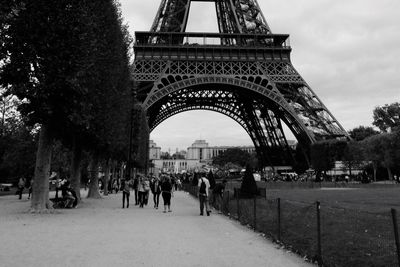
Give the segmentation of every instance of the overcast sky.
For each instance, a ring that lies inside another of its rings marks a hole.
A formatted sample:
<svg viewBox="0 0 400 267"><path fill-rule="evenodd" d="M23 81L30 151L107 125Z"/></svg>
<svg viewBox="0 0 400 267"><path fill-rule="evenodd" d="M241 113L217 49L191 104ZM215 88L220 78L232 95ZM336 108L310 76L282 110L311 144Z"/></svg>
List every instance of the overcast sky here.
<svg viewBox="0 0 400 267"><path fill-rule="evenodd" d="M400 101L400 0L348 0L344 1L328 0L257 0L273 33L290 34L292 50L292 63L309 85L345 129L349 130L361 125L372 126L372 112L375 107ZM252 145L251 140L243 129L233 120L218 113L206 111L191 111L176 115L163 122L151 133L151 137L163 151L185 149L197 139L205 139L211 146L230 145ZM132 34L136 31L146 31L150 29L161 0L121 0L122 12ZM196 31L217 32L217 26L214 3L192 2L187 31Z"/></svg>

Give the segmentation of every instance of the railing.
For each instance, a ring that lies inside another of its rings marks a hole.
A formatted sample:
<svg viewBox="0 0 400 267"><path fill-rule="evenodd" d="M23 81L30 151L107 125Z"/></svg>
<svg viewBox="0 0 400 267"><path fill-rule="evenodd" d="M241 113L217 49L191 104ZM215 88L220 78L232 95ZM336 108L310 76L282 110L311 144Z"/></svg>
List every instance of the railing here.
<svg viewBox="0 0 400 267"><path fill-rule="evenodd" d="M221 213L237 220L270 238L279 244L299 254L309 261L316 263L320 266L330 266L341 267L349 266L358 267L381 266L400 266L400 245L398 229L397 213L395 209L388 211L373 212L323 205L319 202L304 202L287 200L279 198L273 198L256 196L252 198L241 198L239 188L231 188L227 186L220 208ZM197 187L184 183L184 190L197 197Z"/></svg>
<svg viewBox="0 0 400 267"><path fill-rule="evenodd" d="M290 42L289 35L285 34L233 34L211 33L186 33L164 32L135 32L135 47L146 46L217 46L246 47L269 48L290 48Z"/></svg>

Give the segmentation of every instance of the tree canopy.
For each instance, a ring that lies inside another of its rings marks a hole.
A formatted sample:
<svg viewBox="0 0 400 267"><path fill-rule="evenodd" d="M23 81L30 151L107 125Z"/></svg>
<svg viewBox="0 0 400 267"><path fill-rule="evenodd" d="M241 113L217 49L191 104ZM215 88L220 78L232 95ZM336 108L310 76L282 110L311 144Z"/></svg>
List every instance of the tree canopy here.
<svg viewBox="0 0 400 267"><path fill-rule="evenodd" d="M213 164L217 165L222 166L226 165L227 163L231 163L244 167L249 163L251 162L253 158L252 157L248 152L244 151L239 148L228 148L226 151L219 155L213 158Z"/></svg>
<svg viewBox="0 0 400 267"><path fill-rule="evenodd" d="M55 139L61 140L66 146L71 148L78 144L104 158L128 153L120 153L128 142L130 111L132 104L129 68L129 55L128 51L130 39L126 29L122 24L121 14L114 0L63 0L55 1L37 0L33 1L15 0L2 5L0 10L1 14L0 53L1 57L0 72L0 84L8 93L16 96L23 101L19 109L25 121L31 125L40 124L40 132L32 205L33 209L43 209L48 197L48 175L52 148Z"/></svg>
<svg viewBox="0 0 400 267"><path fill-rule="evenodd" d="M376 130L372 127L359 126L349 131L350 136L353 140L358 141L364 140L366 138L375 135L379 134L379 131Z"/></svg>
<svg viewBox="0 0 400 267"><path fill-rule="evenodd" d="M382 132L388 132L390 128L392 130L397 127L400 127L400 105L399 101L394 103L385 105L380 107L376 107L373 112L373 125L377 126Z"/></svg>

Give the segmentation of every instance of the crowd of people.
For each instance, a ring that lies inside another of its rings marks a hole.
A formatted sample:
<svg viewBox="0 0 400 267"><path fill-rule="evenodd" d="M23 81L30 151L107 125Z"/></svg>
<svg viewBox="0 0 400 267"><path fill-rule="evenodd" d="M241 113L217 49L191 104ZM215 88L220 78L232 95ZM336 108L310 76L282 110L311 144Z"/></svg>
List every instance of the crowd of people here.
<svg viewBox="0 0 400 267"><path fill-rule="evenodd" d="M129 198L131 189L134 191L135 205L143 208L148 205L151 191L153 198L154 208L158 210L161 195L164 207L163 212L172 212L171 205L171 200L175 191L180 190L182 186L181 180L165 174L163 174L158 177L152 176L148 177L143 175L136 175L135 179L129 180L121 179L121 190L123 191L122 200L122 208L129 208ZM203 176L198 181L198 193L200 209L200 216L205 215L210 216L211 211L210 203L211 201L221 214L223 195L225 190L226 180L216 184L212 189L209 180Z"/></svg>
<svg viewBox="0 0 400 267"><path fill-rule="evenodd" d="M137 175L133 180L129 180L121 179L121 190L123 191L122 200L122 208L125 208L125 202L126 204L126 208L129 208L129 199L131 188L134 192L135 204L141 208L148 205L151 191L153 196L154 208L158 210L160 197L161 194L163 200L164 208L163 212L172 212L171 205L171 199L173 195L173 191L180 190L180 181L177 181L167 175L162 175L159 177L149 177L142 175Z"/></svg>
<svg viewBox="0 0 400 267"><path fill-rule="evenodd" d="M154 176L147 176L139 174L133 179L119 179L121 178L110 179L108 186L108 190L116 194L122 190L122 208L129 208L130 194L133 190L135 205L143 208L149 204L150 192L151 192L153 201L154 209L158 209L161 195L164 207L163 212L172 212L171 205L171 200L175 191L182 189L182 183L180 179L166 174L162 174L158 177ZM225 188L226 179L211 188L209 180L204 176L198 179L198 193L200 209L200 215L208 214L209 217L211 212L210 205L211 201L218 210L221 211L222 207L222 201ZM76 193L72 188L69 180L65 178L61 178L57 177L55 181L55 195L54 202L63 208L76 208L78 203L78 198ZM21 200L24 188L28 188L28 200L31 196L33 182L32 178L27 184L26 178L20 178L18 184L18 189L16 193ZM105 190L101 181L100 181L99 188Z"/></svg>

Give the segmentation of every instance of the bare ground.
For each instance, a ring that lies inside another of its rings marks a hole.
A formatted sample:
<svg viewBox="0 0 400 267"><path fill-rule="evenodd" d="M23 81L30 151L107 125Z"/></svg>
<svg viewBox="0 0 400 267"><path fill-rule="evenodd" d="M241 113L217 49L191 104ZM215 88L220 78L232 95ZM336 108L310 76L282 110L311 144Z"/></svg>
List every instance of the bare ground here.
<svg viewBox="0 0 400 267"><path fill-rule="evenodd" d="M30 203L25 194L21 201L15 196L4 196L0 198L0 266L169 266L259 266L278 267L313 266L296 255L281 249L257 233L224 216L213 213L210 217L200 216L197 200L182 191L173 193L172 204L173 213L162 213L162 201L160 197L160 209L154 209L152 199L149 200L149 205L142 209L132 204L132 193L130 209L121 209L121 194L105 196L99 200L86 199L77 209L56 210L55 214L34 215L28 213ZM82 195L87 195L83 190Z"/></svg>

